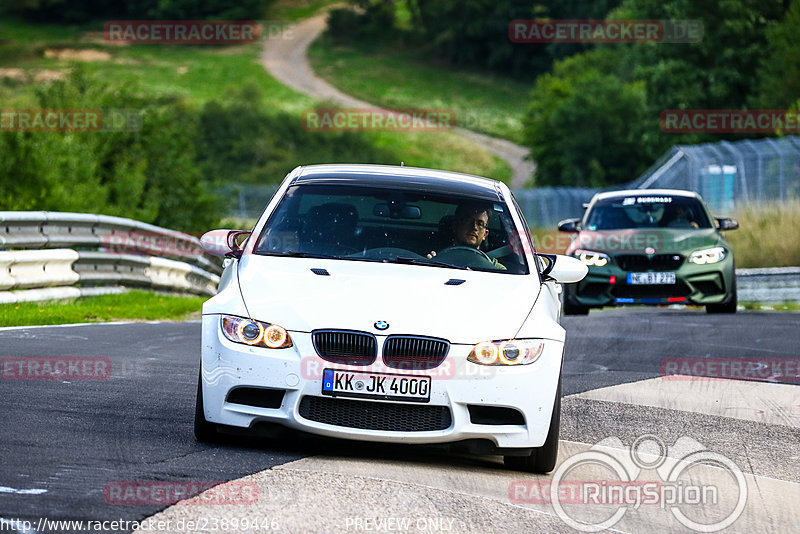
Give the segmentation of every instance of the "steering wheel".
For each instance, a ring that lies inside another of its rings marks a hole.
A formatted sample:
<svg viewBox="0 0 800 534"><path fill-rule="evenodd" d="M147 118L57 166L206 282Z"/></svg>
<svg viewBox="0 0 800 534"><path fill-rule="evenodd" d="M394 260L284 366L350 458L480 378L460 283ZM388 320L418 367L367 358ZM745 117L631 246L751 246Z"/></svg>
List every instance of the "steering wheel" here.
<svg viewBox="0 0 800 534"><path fill-rule="evenodd" d="M452 246L442 250L436 255L435 259L441 259L469 267L494 268L495 266L491 259L482 251L478 249L466 246Z"/></svg>

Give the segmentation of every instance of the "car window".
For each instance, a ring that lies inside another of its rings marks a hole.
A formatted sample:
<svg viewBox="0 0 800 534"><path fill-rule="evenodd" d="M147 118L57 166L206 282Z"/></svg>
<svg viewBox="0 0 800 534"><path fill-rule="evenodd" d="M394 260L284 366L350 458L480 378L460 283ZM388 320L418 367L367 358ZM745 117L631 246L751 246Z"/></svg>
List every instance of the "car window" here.
<svg viewBox="0 0 800 534"><path fill-rule="evenodd" d="M588 230L606 230L632 228L663 228L688 229L713 228L711 223L701 202L695 198L664 195L639 195L600 200L596 202L586 216L586 221L584 228Z"/></svg>
<svg viewBox="0 0 800 534"><path fill-rule="evenodd" d="M349 260L396 262L491 271L510 274L528 274L528 268L522 248L514 245L519 239L505 201L495 200L362 186L302 184L290 187L268 220L255 246L254 253L328 257ZM476 247L459 242L459 224L470 226L468 233L481 235L489 231ZM486 214L467 219L464 213L477 211Z"/></svg>

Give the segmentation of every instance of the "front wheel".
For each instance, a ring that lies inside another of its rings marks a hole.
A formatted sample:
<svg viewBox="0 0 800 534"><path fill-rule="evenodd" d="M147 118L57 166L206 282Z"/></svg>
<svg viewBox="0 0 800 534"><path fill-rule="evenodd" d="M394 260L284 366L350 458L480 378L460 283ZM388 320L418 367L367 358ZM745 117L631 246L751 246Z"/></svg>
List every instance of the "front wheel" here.
<svg viewBox="0 0 800 534"><path fill-rule="evenodd" d="M194 421L194 434L197 441L204 442L209 442L213 441L217 438L216 425L207 421L204 414L202 387L202 381L201 374L199 374L198 379L196 402Z"/></svg>
<svg viewBox="0 0 800 534"><path fill-rule="evenodd" d="M556 464L558 452L558 441L560 425L561 391L561 379L559 379L553 411L547 437L542 447L535 448L529 456L504 456L504 465L510 469L535 473L540 474L546 474L553 470Z"/></svg>

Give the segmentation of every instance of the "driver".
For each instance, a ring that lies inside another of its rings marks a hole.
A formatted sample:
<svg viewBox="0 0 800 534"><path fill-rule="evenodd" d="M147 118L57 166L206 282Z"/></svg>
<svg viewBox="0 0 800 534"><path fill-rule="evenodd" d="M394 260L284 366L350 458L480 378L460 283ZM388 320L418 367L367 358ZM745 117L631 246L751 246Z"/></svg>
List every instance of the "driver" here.
<svg viewBox="0 0 800 534"><path fill-rule="evenodd" d="M453 237L451 246L461 246L479 249L481 244L489 234L488 225L489 221L490 211L487 207L460 205L456 209L451 229ZM494 267L500 270L507 270L496 258L489 258ZM426 256L430 259L436 256L436 251L432 251Z"/></svg>

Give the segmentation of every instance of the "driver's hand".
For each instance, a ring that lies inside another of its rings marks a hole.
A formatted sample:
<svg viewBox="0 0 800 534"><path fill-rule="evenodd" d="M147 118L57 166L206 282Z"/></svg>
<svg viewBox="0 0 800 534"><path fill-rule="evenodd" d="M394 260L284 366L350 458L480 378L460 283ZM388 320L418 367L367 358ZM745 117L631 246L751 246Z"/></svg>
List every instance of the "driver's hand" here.
<svg viewBox="0 0 800 534"><path fill-rule="evenodd" d="M434 251L432 251L426 255L427 259L431 259L436 256L436 252Z"/></svg>

